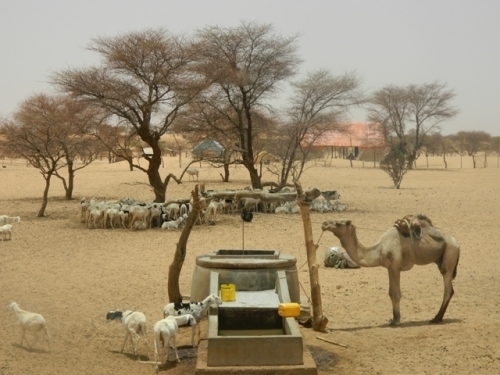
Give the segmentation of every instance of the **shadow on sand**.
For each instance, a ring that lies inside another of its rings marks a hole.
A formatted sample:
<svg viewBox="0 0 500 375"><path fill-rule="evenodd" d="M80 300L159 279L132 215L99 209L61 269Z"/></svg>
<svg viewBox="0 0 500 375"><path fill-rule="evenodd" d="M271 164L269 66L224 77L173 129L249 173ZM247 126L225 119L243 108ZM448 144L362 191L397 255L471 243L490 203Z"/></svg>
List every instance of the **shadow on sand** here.
<svg viewBox="0 0 500 375"><path fill-rule="evenodd" d="M432 323L428 320L403 322L400 325L396 326L391 325L388 323L376 326L353 327L351 328L338 328L332 329L334 328L326 327L334 331L352 332L370 329L383 328L389 328L393 329L402 328L408 328L426 326L437 326L451 324L460 323L463 321L460 319L443 319L442 323Z"/></svg>

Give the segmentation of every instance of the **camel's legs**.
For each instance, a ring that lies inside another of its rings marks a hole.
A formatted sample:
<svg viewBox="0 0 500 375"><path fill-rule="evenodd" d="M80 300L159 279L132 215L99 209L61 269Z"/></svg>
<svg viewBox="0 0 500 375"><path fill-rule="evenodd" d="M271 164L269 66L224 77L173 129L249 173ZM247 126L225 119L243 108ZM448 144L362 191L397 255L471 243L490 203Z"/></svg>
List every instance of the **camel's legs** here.
<svg viewBox="0 0 500 375"><path fill-rule="evenodd" d="M450 301L454 293L452 282L452 278L453 270L449 270L448 272L443 275L444 285L444 292L443 301L440 309L437 314L429 323L438 323L442 322L443 317L446 311Z"/></svg>
<svg viewBox="0 0 500 375"><path fill-rule="evenodd" d="M400 302L401 298L400 283L400 270L388 269L389 277L389 295L391 299L393 307L393 319L390 320L390 325L400 325Z"/></svg>

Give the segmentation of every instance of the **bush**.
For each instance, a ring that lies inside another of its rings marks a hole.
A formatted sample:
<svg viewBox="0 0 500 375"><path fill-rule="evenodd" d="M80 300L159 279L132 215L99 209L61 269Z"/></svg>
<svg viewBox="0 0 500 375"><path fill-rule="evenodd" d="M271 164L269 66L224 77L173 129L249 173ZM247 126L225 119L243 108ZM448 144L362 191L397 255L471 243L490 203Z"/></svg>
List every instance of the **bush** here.
<svg viewBox="0 0 500 375"><path fill-rule="evenodd" d="M404 175L408 172L408 159L409 153L404 143L400 143L399 145L393 146L389 152L380 163L380 168L384 171L390 176L393 181L395 189L399 189Z"/></svg>

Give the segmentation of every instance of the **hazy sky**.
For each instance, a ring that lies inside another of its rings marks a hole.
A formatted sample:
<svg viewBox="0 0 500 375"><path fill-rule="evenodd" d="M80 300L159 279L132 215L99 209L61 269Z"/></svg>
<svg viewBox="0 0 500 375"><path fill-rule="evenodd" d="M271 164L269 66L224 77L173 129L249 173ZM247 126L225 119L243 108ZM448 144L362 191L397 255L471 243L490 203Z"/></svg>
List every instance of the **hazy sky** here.
<svg viewBox="0 0 500 375"><path fill-rule="evenodd" d="M299 35L299 53L304 61L301 67L302 78L306 72L322 68L328 69L335 75L354 70L362 79L365 90L369 92L390 84L399 85L431 83L435 80L445 84L457 94L452 104L460 110L459 116L442 124L443 135L462 131L482 130L496 136L500 134L500 0L384 0L345 1L329 0L253 0L249 1L225 0L196 1L184 0L89 0L83 1L61 0L2 0L0 7L0 118L11 115L23 100L31 95L52 90L47 81L51 72L70 67L78 67L98 63L100 56L87 50L91 38L98 36L114 36L122 33L150 28L163 27L174 33L189 34L207 25L236 26L242 21L254 21L273 24L276 33L286 36ZM365 121L365 111L357 110L352 112L352 120Z"/></svg>

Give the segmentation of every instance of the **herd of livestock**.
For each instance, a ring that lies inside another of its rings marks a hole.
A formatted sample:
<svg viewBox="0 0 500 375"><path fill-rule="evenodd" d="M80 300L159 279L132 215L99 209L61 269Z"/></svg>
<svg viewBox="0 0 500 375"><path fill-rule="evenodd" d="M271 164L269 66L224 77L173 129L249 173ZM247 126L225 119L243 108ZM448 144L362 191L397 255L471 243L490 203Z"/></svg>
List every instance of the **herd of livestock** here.
<svg viewBox="0 0 500 375"><path fill-rule="evenodd" d="M147 202L130 198L110 201L99 201L94 197L89 200L82 198L80 202L80 218L87 228L110 228L114 229L119 228L138 230L144 230L150 228L160 228L170 230L174 230L182 227L192 207L192 199L180 199L163 203ZM195 224L215 224L218 214L231 214L239 212L243 209L250 212L257 212L282 214L299 213L300 209L296 201L297 197L296 191L289 189L276 194L263 190L243 190L208 191L199 197L202 208ZM340 195L337 191L322 191L319 197L312 201L310 207L311 211L323 212L346 211L346 206L339 201Z"/></svg>

